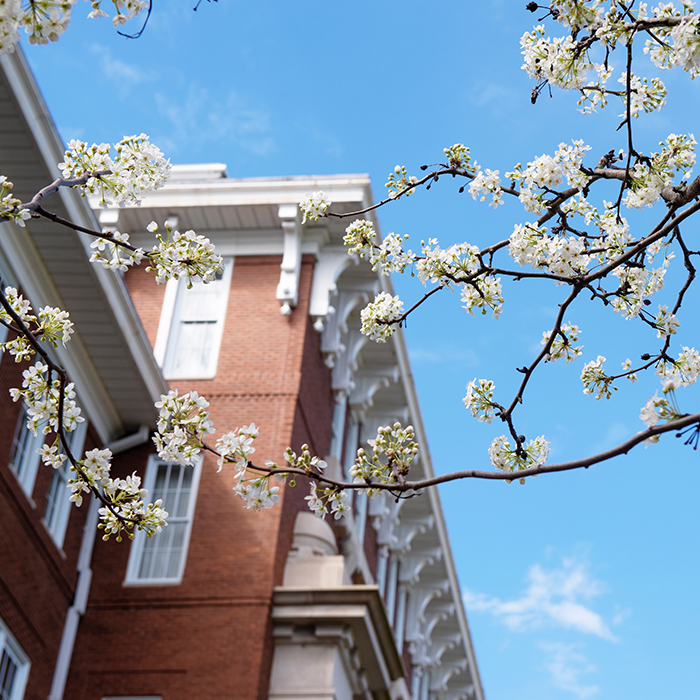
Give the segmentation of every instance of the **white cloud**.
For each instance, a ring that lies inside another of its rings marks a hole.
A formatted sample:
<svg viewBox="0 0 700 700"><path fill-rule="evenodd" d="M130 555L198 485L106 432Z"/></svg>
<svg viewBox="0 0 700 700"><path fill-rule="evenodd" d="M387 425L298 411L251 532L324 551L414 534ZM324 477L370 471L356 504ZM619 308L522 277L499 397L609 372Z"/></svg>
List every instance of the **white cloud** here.
<svg viewBox="0 0 700 700"><path fill-rule="evenodd" d="M564 559L560 568L545 571L539 564L532 565L528 572L529 585L520 597L506 601L465 590L463 596L466 607L471 611L488 612L513 631L526 631L547 626L566 628L612 641L617 641L602 617L584 603L603 592L604 586L589 574L585 561L574 557Z"/></svg>
<svg viewBox="0 0 700 700"><path fill-rule="evenodd" d="M178 141L209 143L213 142L233 144L243 150L258 156L271 154L275 147L269 113L264 107L252 105L233 89L226 94L212 96L205 87L190 85L186 98L173 99L169 94L161 92L154 95L159 113L170 123L170 129L166 129L167 136L172 142L174 151Z"/></svg>
<svg viewBox="0 0 700 700"><path fill-rule="evenodd" d="M139 84L153 81L155 75L149 70L144 70L141 66L129 64L119 59L107 48L98 44L93 44L90 48L91 53L97 61L98 69L103 79L109 81L116 91L120 99L124 99L130 92L132 87Z"/></svg>
<svg viewBox="0 0 700 700"><path fill-rule="evenodd" d="M599 689L598 685L584 685L579 677L597 670L589 663L584 655L580 653L575 645L556 642L552 643L543 642L539 644L539 648L547 655L544 664L545 669L551 674L552 684L559 689L573 693L583 700L598 693Z"/></svg>

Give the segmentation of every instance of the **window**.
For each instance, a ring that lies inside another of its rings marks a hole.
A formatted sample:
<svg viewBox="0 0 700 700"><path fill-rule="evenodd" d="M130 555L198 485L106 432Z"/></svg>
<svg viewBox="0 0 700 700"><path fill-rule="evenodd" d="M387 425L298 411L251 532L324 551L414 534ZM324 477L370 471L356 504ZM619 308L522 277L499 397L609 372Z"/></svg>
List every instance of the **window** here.
<svg viewBox="0 0 700 700"><path fill-rule="evenodd" d="M137 533L132 546L125 584L177 584L181 582L185 566L201 469L201 461L191 468L163 462L155 457L151 457L147 470L144 486L149 491L149 501L163 500L165 510L169 513L168 524L160 534L155 535L149 539L141 532Z"/></svg>
<svg viewBox="0 0 700 700"><path fill-rule="evenodd" d="M163 367L167 379L192 379L213 378L215 374L223 330L233 263L232 257L224 260L224 271L213 281L205 285L198 279L194 280L192 288L188 290L184 279L169 286L164 303L155 351L156 357Z"/></svg>
<svg viewBox="0 0 700 700"><path fill-rule="evenodd" d="M57 546L62 547L69 517L71 505L67 488L70 475L70 463L66 460L61 467L53 470L52 480L47 495L44 514L44 521ZM87 421L78 423L75 430L66 434L70 450L76 459L81 459L87 427Z"/></svg>
<svg viewBox="0 0 700 700"><path fill-rule="evenodd" d="M0 619L0 700L19 700L23 697L29 670L29 660Z"/></svg>
<svg viewBox="0 0 700 700"><path fill-rule="evenodd" d="M15 431L10 462L10 468L14 473L27 496L31 498L33 490L40 459L37 450L43 445L45 437L40 430L35 436L27 427L28 415L26 409L23 404Z"/></svg>

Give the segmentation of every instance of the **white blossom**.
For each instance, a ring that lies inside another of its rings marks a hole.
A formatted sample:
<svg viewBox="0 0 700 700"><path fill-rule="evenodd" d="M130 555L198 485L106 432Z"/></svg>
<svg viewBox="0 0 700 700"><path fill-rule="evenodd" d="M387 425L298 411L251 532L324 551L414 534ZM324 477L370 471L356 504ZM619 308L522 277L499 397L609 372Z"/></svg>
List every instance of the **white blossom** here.
<svg viewBox="0 0 700 700"><path fill-rule="evenodd" d="M25 221L31 217L31 212L27 209L22 207L22 202L12 194L13 183L8 180L6 176L0 176L0 222L5 221L12 221L20 227L25 227ZM0 14L0 54L2 54L2 17Z"/></svg>
<svg viewBox="0 0 700 700"><path fill-rule="evenodd" d="M10 388L10 394L14 402L22 400L28 414L27 427L35 436L40 428L44 434L57 431L59 422L59 407L61 391L61 381L57 378L49 382L49 367L40 361L23 372L22 389ZM70 382L63 387L63 405L62 426L65 431L70 432L76 428L78 423L84 421L80 409L74 401L75 397L74 384Z"/></svg>
<svg viewBox="0 0 700 700"><path fill-rule="evenodd" d="M468 383L466 395L462 400L465 406L478 421L483 422L490 423L494 417L494 411L495 405L493 401L495 386L493 381L485 379L475 379Z"/></svg>
<svg viewBox="0 0 700 700"><path fill-rule="evenodd" d="M410 186L417 182L416 176L408 176L405 166L396 165L394 170L390 175L388 181L385 186L388 190L388 197L394 199L404 195L408 196L416 190Z"/></svg>
<svg viewBox="0 0 700 700"><path fill-rule="evenodd" d="M256 451L253 446L253 441L258 437L259 431L253 422L248 426L243 426L239 429L225 433L222 437L217 440L216 446L216 450L220 455L217 463L219 467L218 471L221 471L225 462L234 464L237 471L245 470L248 465L249 459L249 455Z"/></svg>
<svg viewBox="0 0 700 700"><path fill-rule="evenodd" d="M170 279L185 278L188 288L192 287L194 278L200 278L205 284L213 281L222 270L222 257L216 253L209 239L190 230L181 233L173 228L169 221L166 221L164 227L166 231L165 236L161 233L157 224L153 222L147 227L148 231L155 234L158 244L146 256L149 261L147 271L156 271L156 282L160 284Z"/></svg>
<svg viewBox="0 0 700 700"><path fill-rule="evenodd" d="M143 196L162 187L168 179L171 169L170 162L164 158L162 152L152 144L146 134L135 136L126 136L118 143L114 145L115 157L111 156L112 146L107 143L88 145L83 141L71 140L64 155L64 161L58 164L64 178L77 178L87 175L92 175L83 187L86 192L98 195L100 205L116 204L121 207L140 204Z"/></svg>
<svg viewBox="0 0 700 700"><path fill-rule="evenodd" d="M567 364L581 355L583 346L575 346L574 343L578 342L580 330L577 325L564 323L556 334L549 351L545 357L545 361L554 361L558 359L564 358ZM551 331L545 331L541 342L542 346L547 344L551 336Z"/></svg>
<svg viewBox="0 0 700 700"><path fill-rule="evenodd" d="M595 361L591 361L585 364L581 373L581 379L584 386L583 393L587 395L594 394L597 401L602 397L610 398L613 390L617 390L617 387L613 386L611 378L603 372L603 365L606 359L604 356L599 355Z"/></svg>
<svg viewBox="0 0 700 700"><path fill-rule="evenodd" d="M478 277L474 279L469 283L462 286L461 297L461 301L464 302L463 306L473 317L474 313L474 308L480 309L482 315L487 315L488 309L492 310L494 318L498 319L504 302L500 278L486 275L482 277Z"/></svg>
<svg viewBox="0 0 700 700"><path fill-rule="evenodd" d="M145 251L140 248L132 251L118 243L129 244L129 234L113 231L109 238L98 237L90 244L93 251L89 262L96 262L108 269L116 270L124 272L131 266L140 264L146 255Z"/></svg>
<svg viewBox="0 0 700 700"><path fill-rule="evenodd" d="M512 447L506 436L502 435L493 440L488 450L492 464L499 470L510 473L538 467L546 463L551 445L542 435L530 441L527 445L516 448ZM520 478L520 484L524 483L526 479Z"/></svg>
<svg viewBox="0 0 700 700"><path fill-rule="evenodd" d="M381 292L376 296L374 301L368 304L361 312L361 332L377 342L384 343L392 336L396 329L396 322L403 313L403 304L397 295L392 297L388 292Z"/></svg>
<svg viewBox="0 0 700 700"><path fill-rule="evenodd" d="M154 405L159 410L158 432L153 438L160 458L168 462L191 466L194 460L200 452L201 442L206 436L214 431L213 424L209 419L208 402L194 391L179 396L178 390L172 390L166 395L162 395L161 400Z"/></svg>
<svg viewBox="0 0 700 700"><path fill-rule="evenodd" d="M300 202L299 207L303 215L302 224L306 223L309 220L315 221L322 217L330 206L331 202L323 191L316 191L307 195L305 199Z"/></svg>
<svg viewBox="0 0 700 700"><path fill-rule="evenodd" d="M491 195L491 200L488 205L496 208L503 203L503 193L500 184L499 170L492 171L487 168L483 173L480 168L469 185L469 191L475 201L478 198L482 203Z"/></svg>
<svg viewBox="0 0 700 700"><path fill-rule="evenodd" d="M355 462L351 468L350 472L356 483L363 483L369 485L373 483L391 484L400 483L409 472L411 462L419 452L418 444L414 441L415 435L413 426L403 426L398 421L392 425L378 427L376 438L367 441L372 453L368 454L364 448L359 448ZM366 491L370 496L376 494L379 490L370 488Z"/></svg>
<svg viewBox="0 0 700 700"><path fill-rule="evenodd" d="M662 338L677 333L680 323L677 318L673 313L668 312L668 307L665 305L659 305L659 311L654 320L654 324L657 329L657 337Z"/></svg>
<svg viewBox="0 0 700 700"><path fill-rule="evenodd" d="M417 259L415 267L419 279L425 285L428 281L448 286L453 282L457 281L478 271L481 266L478 247L465 243L453 245L446 249L440 248L436 239L432 238L426 242L421 241L423 257Z"/></svg>

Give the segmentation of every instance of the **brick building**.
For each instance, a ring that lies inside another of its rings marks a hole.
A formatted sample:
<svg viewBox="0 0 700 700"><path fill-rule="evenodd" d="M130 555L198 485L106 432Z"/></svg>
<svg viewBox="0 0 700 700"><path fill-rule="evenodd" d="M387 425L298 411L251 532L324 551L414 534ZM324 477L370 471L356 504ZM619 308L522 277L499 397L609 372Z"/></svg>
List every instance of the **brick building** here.
<svg viewBox="0 0 700 700"><path fill-rule="evenodd" d="M150 439L156 416L153 402L170 387L205 395L219 433L253 421L260 427L255 460L280 460L286 447L308 443L313 453L326 457L333 475L347 477L356 449L388 422L413 423L419 443L427 445L402 334L379 346L360 335L359 309L380 290L391 291L391 283L343 248L344 222L330 220L302 225L296 205L310 190L327 191L337 210L354 211L372 203L369 179L361 175L251 179L228 179L224 165L175 166L170 182L138 207L92 212L85 200L64 189L52 197L46 208L89 228L108 227L130 232L136 245L147 244L146 224L168 220L209 237L225 259L224 272L214 283L189 290L175 280L159 287L143 268L118 276L86 262L90 240L45 220L32 220L25 231L7 223L0 226L0 273L3 283L19 286L35 307L47 304L68 309L76 327L74 340L55 354L73 379L87 423L73 435L76 449L108 445L116 455L113 470L122 476L138 470L152 499L163 497L171 522L159 537L119 543L96 538L96 504L72 508L63 494L67 473L38 468L37 441L24 429L20 407L9 400L7 388L21 383L21 368L5 356L0 361L0 699L142 700L200 698L482 700L483 696L437 491L401 501L355 494L352 517L334 522L317 519L305 508L306 484L283 488L281 503L264 513L247 512L231 489L232 478L208 457L191 469L159 462ZM0 168L25 200L55 177L63 148L21 53L0 58ZM416 478L433 474L425 447L413 467Z"/></svg>

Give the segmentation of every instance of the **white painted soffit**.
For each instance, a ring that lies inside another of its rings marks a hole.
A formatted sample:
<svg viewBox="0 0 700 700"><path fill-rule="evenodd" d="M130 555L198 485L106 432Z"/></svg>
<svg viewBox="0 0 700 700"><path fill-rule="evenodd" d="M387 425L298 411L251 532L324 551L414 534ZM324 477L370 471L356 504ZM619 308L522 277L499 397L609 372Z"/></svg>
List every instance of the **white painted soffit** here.
<svg viewBox="0 0 700 700"><path fill-rule="evenodd" d="M152 424L156 417L152 402L168 389L120 276L89 263L85 251L89 249L90 240L68 229L44 220L32 220L27 228L29 233L5 224L1 242L3 249L33 304L59 306L68 310L75 324L76 336L66 351L58 349L58 358L78 387L81 403L103 441L108 442L141 423ZM0 62L5 78L0 85L3 119L0 134L0 156L3 170L15 183L15 191L25 200L59 175L55 165L63 158L63 147L53 122L20 48L13 54L2 56ZM99 225L85 201L74 192L63 188L45 204L50 210L87 228L97 229Z"/></svg>

